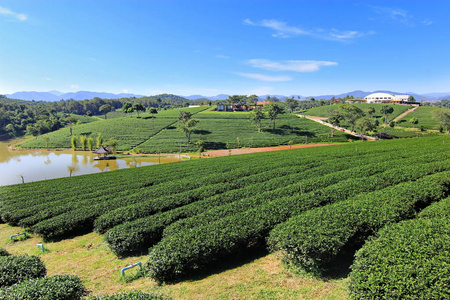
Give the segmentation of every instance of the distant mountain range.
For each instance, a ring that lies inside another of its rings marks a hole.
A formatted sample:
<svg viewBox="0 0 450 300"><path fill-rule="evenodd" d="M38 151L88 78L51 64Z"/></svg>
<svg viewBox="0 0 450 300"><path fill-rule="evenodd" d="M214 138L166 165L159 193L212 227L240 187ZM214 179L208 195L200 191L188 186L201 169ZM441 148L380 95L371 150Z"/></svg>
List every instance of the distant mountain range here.
<svg viewBox="0 0 450 300"><path fill-rule="evenodd" d="M7 97L12 99L29 100L58 101L62 99L66 100L70 99L77 100L92 99L96 97L107 99L115 99L135 97L139 98L144 96L142 95L127 93L115 94L111 93L99 92L81 91L68 93L64 93L57 91L42 92L30 91L24 91L11 94L6 94ZM359 90L351 92L333 95L321 95L313 96L291 95L287 96L283 95L261 95L257 97L262 101L268 97L276 97L282 101L290 97L297 99L305 100L313 98L317 100L323 99L328 100L333 97L338 98L342 98L348 96L352 96L355 98L363 98L371 93L380 92L384 92L392 94L404 94L413 95L417 101L433 101L450 99L450 92L442 93L433 93L419 94L411 92L403 92L381 91L366 92ZM225 100L230 96L226 94L221 94L214 96L207 96L199 95L181 96L189 100L205 99L206 100Z"/></svg>
<svg viewBox="0 0 450 300"><path fill-rule="evenodd" d="M49 101L58 101L62 99L67 100L69 99L78 100L92 99L96 97L107 99L115 99L133 97L139 98L144 96L128 93L115 94L111 93L99 92L81 91L68 93L64 93L57 91L42 92L28 91L23 92L18 92L11 94L6 94L7 97L12 99L29 100L33 100L40 101L38 100Z"/></svg>

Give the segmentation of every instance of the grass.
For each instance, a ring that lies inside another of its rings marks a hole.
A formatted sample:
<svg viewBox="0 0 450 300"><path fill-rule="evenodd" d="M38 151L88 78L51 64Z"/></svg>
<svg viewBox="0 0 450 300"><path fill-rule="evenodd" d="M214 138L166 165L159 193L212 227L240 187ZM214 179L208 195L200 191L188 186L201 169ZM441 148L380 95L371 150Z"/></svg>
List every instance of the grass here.
<svg viewBox="0 0 450 300"><path fill-rule="evenodd" d="M400 120L397 126L412 128L419 128L422 126L427 129L439 130L439 123L434 117L434 111L449 111L448 109L425 106L421 106ZM418 124L413 124L408 121L414 117L419 120Z"/></svg>
<svg viewBox="0 0 450 300"><path fill-rule="evenodd" d="M197 148L194 143L199 140L203 140L205 150L247 147L261 147L281 145L286 145L292 140L294 144L305 143L330 142L343 142L348 141L349 136L343 133L337 132L334 138L329 138L330 129L314 122L291 114L280 115L276 122L276 128L274 132L270 129L268 119L263 120L263 131L258 134L256 126L249 121L249 114L245 112L223 112L205 111L194 115L200 121L191 135L191 144L187 145L185 135L177 130L176 126L171 126L158 133L139 146L144 152L177 152L180 150L183 152L195 152Z"/></svg>
<svg viewBox="0 0 450 300"><path fill-rule="evenodd" d="M113 255L100 235L92 233L58 242L46 243L47 252L43 253L35 244L43 242L40 237L34 236L22 241L14 242L9 240L10 235L23 231L21 228L0 224L0 247L4 248L12 254L27 254L40 256L47 268L49 276L60 274L70 274L79 276L92 295L107 295L124 291L136 290L167 295L175 299L346 299L347 295L346 286L348 279L328 280L322 280L295 274L287 269L281 264L277 254L261 255L248 261L235 263L234 267L226 270L220 269L206 277L178 283L159 286L149 278L140 278L132 280L138 268L126 270L126 281L120 275L121 268L136 262L146 260L146 255L119 259Z"/></svg>

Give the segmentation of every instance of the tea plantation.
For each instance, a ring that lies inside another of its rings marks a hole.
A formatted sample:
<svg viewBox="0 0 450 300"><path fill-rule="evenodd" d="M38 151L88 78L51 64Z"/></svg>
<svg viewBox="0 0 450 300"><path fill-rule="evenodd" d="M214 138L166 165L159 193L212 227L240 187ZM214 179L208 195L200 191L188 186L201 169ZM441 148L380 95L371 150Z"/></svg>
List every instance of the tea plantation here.
<svg viewBox="0 0 450 300"><path fill-rule="evenodd" d="M92 231L102 233L113 252L122 257L137 253L148 253L148 260L144 265L145 274L159 282L168 282L186 279L211 269L220 261L266 249L280 252L290 267L319 276L330 276L338 266L343 273L353 262L349 295L355 299L400 299L411 298L415 290L411 285L424 287L423 298L440 299L449 294L448 275L435 266L449 264L448 214L440 212L447 210L450 193L450 137L441 136L374 142L360 142L330 147L311 148L196 160L9 186L0 187L0 215L3 222L24 227L48 240L66 238ZM402 251L411 239L413 245L411 249L424 255L412 255L409 250ZM421 274L422 267L427 269L426 276ZM389 275L383 275L385 267L389 269ZM409 271L412 265L415 271Z"/></svg>

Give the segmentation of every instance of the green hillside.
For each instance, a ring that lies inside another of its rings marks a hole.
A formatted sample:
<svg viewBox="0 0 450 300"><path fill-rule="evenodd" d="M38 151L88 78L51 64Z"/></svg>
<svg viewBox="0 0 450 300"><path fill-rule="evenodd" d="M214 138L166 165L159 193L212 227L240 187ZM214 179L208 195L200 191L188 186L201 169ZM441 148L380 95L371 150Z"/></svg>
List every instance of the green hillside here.
<svg viewBox="0 0 450 300"><path fill-rule="evenodd" d="M448 150L449 136L339 145L334 146L196 160L170 164L8 186L0 188L0 214L3 221L23 227L47 240L58 240L94 231L102 233L113 252L120 256L150 252L145 266L146 274L158 282L170 282L207 274L217 263L237 256L244 257L267 248L267 240L271 249L282 253L286 262L298 268L323 276L345 274L355 252L362 247L364 241L386 225L414 218L422 209L450 195L450 156ZM425 285L440 273L432 271L422 280ZM422 261L415 261L413 257L410 264L420 265ZM438 289L448 292L448 286L442 286ZM340 263L343 256L347 264ZM448 257L447 252L438 257Z"/></svg>
<svg viewBox="0 0 450 300"><path fill-rule="evenodd" d="M439 111L444 111L448 112L449 110L445 108L440 108L428 106L420 106L414 111L409 114L403 118L398 121L398 126L410 128L419 128L422 126L427 129L439 130L440 126L438 120L435 119L434 112ZM414 124L410 123L411 118L418 118L418 123Z"/></svg>
<svg viewBox="0 0 450 300"><path fill-rule="evenodd" d="M328 117L330 116L328 112L330 110L337 110L339 107L339 103L334 105L322 106L299 112L302 114L321 117ZM380 113L381 108L387 104L376 104L358 103L353 104L365 112L369 107L372 107L376 110L372 117L379 119L381 124L384 120L384 115ZM394 119L398 116L412 107L408 105L388 105L394 108L393 113L388 116L388 122Z"/></svg>
<svg viewBox="0 0 450 300"><path fill-rule="evenodd" d="M47 144L49 148L71 148L71 129L73 135L78 136L85 135L95 140L98 134L102 133L105 143L111 138L117 140L117 150L122 151L138 150L147 153L164 152L192 152L198 149L195 143L199 140L203 140L205 150L244 147L258 147L280 145L287 145L290 141L294 143L347 142L350 137L338 131L333 138L329 138L330 132L329 128L291 114L283 114L278 117L276 123L276 130L269 129L269 119L263 120L263 132L258 133L256 126L249 121L249 112L229 112L225 113L212 111L210 107L198 107L193 108L161 111L152 118L149 113L142 113L138 119L135 113L126 116L107 119L100 119L96 122L85 124L76 125L40 136L19 145L24 148L45 148ZM191 143L188 145L184 134L177 129L177 118L181 110L191 112L194 118L200 121L193 131Z"/></svg>

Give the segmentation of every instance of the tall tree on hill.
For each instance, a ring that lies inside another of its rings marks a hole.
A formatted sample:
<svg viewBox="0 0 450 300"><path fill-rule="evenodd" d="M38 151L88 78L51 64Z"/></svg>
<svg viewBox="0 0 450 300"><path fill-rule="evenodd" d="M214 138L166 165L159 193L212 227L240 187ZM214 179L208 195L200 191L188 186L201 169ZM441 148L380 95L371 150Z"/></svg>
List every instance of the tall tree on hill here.
<svg viewBox="0 0 450 300"><path fill-rule="evenodd" d="M184 133L185 135L187 140L187 144L190 144L191 135L193 131L195 126L198 124L199 120L193 119L191 118L192 114L188 112L184 111L181 111L178 118L178 130Z"/></svg>
<svg viewBox="0 0 450 300"><path fill-rule="evenodd" d="M105 119L108 117L106 116L108 112L110 112L112 110L112 106L109 104L106 104L102 105L99 109L99 111L104 113L105 117Z"/></svg>
<svg viewBox="0 0 450 300"><path fill-rule="evenodd" d="M271 129L274 130L275 130L276 124L276 120L279 114L281 114L285 113L284 106L279 103L275 102L272 102L264 107L264 108L267 112L270 120L271 120L273 128ZM270 124L269 122L269 126L270 128Z"/></svg>
<svg viewBox="0 0 450 300"><path fill-rule="evenodd" d="M251 111L249 115L250 121L254 123L256 126L258 130L258 132L261 132L262 130L262 121L265 117L265 115L261 108L259 107L257 107Z"/></svg>
<svg viewBox="0 0 450 300"><path fill-rule="evenodd" d="M145 108L139 103L137 103L133 105L133 108L137 113L139 119L139 112L145 111Z"/></svg>
<svg viewBox="0 0 450 300"><path fill-rule="evenodd" d="M351 125L351 130L354 131L354 128L358 119L365 116L364 112L358 107L354 105L346 104L342 104L344 105L341 105L340 109L345 120L347 122Z"/></svg>
<svg viewBox="0 0 450 300"><path fill-rule="evenodd" d="M290 111L292 113L298 105L298 100L295 100L292 96L291 98L287 98L284 103L285 103L286 106Z"/></svg>
<svg viewBox="0 0 450 300"><path fill-rule="evenodd" d="M336 126L336 127L340 126L340 122L344 119L343 116L342 112L338 110L329 110L327 111L330 116L328 119L328 122L334 126ZM332 127L331 130L331 137L334 137L334 135L336 128Z"/></svg>
<svg viewBox="0 0 450 300"><path fill-rule="evenodd" d="M151 114L152 118L152 129L154 129L154 117L155 119L154 115L158 113L157 109L155 108L150 108L149 106L148 111Z"/></svg>
<svg viewBox="0 0 450 300"><path fill-rule="evenodd" d="M384 105L381 109L380 111L383 115L384 114L385 118L385 122L387 125L388 121L388 115L393 113L392 112L394 111L393 107L388 105Z"/></svg>
<svg viewBox="0 0 450 300"><path fill-rule="evenodd" d="M258 96L254 94L253 94L247 97L247 105L252 106L256 105L256 104L258 101Z"/></svg>
<svg viewBox="0 0 450 300"><path fill-rule="evenodd" d="M125 113L129 113L133 112L133 107L131 103L130 102L126 102L126 104L125 102L122 108L122 111Z"/></svg>
<svg viewBox="0 0 450 300"><path fill-rule="evenodd" d="M450 113L440 110L438 110L433 112L434 114L434 119L438 120L441 128L446 131L447 134L450 134Z"/></svg>
<svg viewBox="0 0 450 300"><path fill-rule="evenodd" d="M376 127L373 118L369 117L362 117L356 121L356 125L359 129L361 133L361 139L363 139L363 135L368 131L374 130Z"/></svg>

